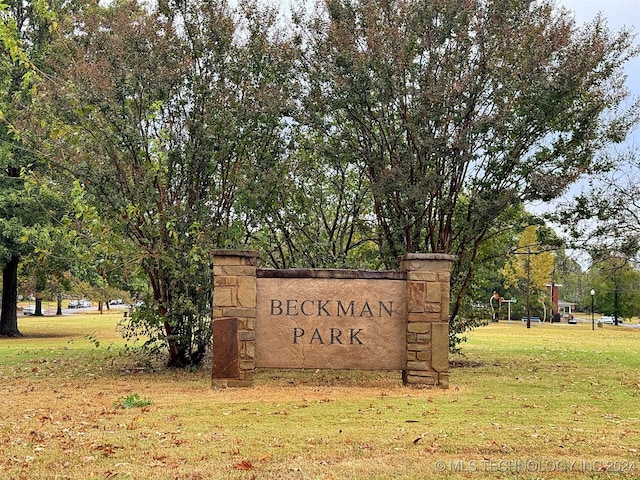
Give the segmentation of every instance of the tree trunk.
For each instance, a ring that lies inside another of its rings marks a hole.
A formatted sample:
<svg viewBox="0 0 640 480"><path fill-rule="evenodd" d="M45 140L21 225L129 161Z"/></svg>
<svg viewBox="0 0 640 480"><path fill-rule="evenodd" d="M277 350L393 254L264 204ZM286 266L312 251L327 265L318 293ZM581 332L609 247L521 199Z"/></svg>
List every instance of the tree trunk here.
<svg viewBox="0 0 640 480"><path fill-rule="evenodd" d="M58 294L60 295L57 295L57 307L56 314L57 316L61 316L62 314L62 295Z"/></svg>
<svg viewBox="0 0 640 480"><path fill-rule="evenodd" d="M34 316L42 316L44 315L42 309L42 299L40 298L36 298L35 301L35 309Z"/></svg>
<svg viewBox="0 0 640 480"><path fill-rule="evenodd" d="M23 336L18 329L17 320L17 294L18 278L17 274L19 262L19 257L13 256L6 265L3 270L2 310L0 317L0 336L14 337Z"/></svg>

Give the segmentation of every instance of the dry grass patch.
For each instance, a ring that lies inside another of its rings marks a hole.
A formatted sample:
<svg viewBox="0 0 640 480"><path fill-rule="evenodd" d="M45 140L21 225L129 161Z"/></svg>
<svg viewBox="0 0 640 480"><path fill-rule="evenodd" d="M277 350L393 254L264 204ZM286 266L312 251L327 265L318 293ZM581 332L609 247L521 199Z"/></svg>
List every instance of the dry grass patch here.
<svg viewBox="0 0 640 480"><path fill-rule="evenodd" d="M450 390L404 388L396 372L289 371L261 370L253 388L211 390L208 369L196 372L134 370L114 329L117 313L101 315L77 315L20 322L25 339L0 339L2 355L0 394L0 478L19 479L336 479L523 478L634 478L640 476L640 415L637 408L640 391L640 330L605 328L593 332L585 326L544 325L528 330L519 325L494 324L473 333L466 348L467 357L454 359ZM124 399L136 396L151 403L123 409Z"/></svg>

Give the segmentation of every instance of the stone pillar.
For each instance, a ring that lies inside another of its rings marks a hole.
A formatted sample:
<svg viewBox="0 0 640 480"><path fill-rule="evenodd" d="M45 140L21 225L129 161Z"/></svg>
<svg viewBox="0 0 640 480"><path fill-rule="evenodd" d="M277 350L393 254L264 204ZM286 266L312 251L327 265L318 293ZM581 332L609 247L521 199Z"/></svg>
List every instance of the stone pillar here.
<svg viewBox="0 0 640 480"><path fill-rule="evenodd" d="M254 354L255 350L255 326L257 289L256 284L256 272L260 255L253 251L231 250L215 250L213 254L214 284L214 303L212 335L213 339L212 385L218 387L248 386L252 384L255 368Z"/></svg>
<svg viewBox="0 0 640 480"><path fill-rule="evenodd" d="M401 270L407 273L407 368L403 373L403 383L411 385L430 385L448 389L449 379L449 316L450 274L451 264L455 257L443 254L408 254L400 259Z"/></svg>

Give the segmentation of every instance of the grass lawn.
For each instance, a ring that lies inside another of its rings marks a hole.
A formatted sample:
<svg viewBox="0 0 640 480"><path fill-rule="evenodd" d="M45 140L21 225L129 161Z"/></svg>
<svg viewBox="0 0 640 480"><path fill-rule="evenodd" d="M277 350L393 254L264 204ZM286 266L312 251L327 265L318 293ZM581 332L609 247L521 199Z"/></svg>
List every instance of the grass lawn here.
<svg viewBox="0 0 640 480"><path fill-rule="evenodd" d="M454 357L449 390L404 388L398 372L302 371L260 370L253 388L212 390L207 367L195 372L138 369L123 351L123 341L115 330L119 312L101 314L78 313L61 317L19 317L19 326L25 338L0 340L0 479L8 479L381 479L471 478L478 479L640 478L640 329L608 326L591 331L591 325L535 325L528 330L520 322L492 324L472 332L464 348L466 357Z"/></svg>

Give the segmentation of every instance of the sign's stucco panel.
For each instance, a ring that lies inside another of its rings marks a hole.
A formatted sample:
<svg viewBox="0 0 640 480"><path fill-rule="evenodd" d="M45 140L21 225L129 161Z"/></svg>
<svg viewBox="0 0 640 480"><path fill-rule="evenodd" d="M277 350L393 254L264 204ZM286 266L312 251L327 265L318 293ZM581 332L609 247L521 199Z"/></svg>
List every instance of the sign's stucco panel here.
<svg viewBox="0 0 640 480"><path fill-rule="evenodd" d="M259 278L257 284L257 305L255 331L255 367L290 368L376 369L401 370L407 366L406 281L379 279L360 279L294 278Z"/></svg>

